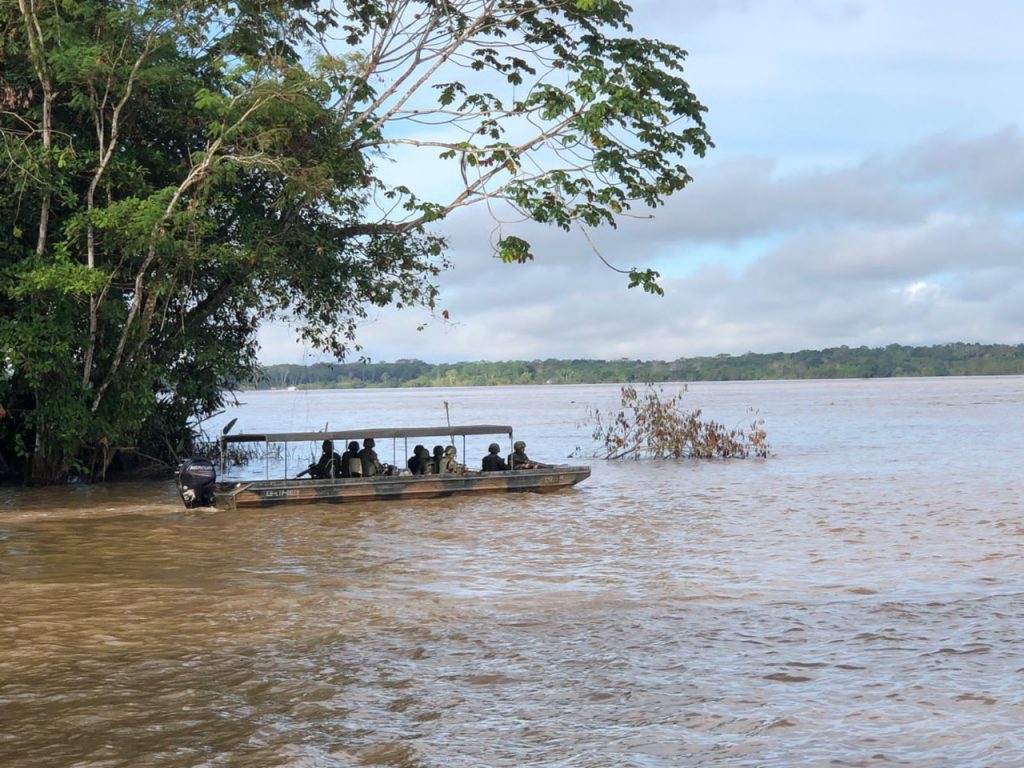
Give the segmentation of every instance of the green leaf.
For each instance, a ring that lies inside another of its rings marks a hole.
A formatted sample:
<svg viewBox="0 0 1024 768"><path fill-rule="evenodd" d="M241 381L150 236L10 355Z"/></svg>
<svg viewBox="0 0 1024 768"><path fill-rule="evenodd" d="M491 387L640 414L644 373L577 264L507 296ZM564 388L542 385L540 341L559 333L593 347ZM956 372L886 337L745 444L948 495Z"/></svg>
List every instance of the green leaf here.
<svg viewBox="0 0 1024 768"><path fill-rule="evenodd" d="M664 291L657 281L661 274L652 269L640 270L634 268L629 271L629 288L640 286L645 292L660 296L664 296Z"/></svg>
<svg viewBox="0 0 1024 768"><path fill-rule="evenodd" d="M508 236L500 239L498 243L498 255L501 260L506 263L514 263L523 264L534 259L528 242L516 236Z"/></svg>

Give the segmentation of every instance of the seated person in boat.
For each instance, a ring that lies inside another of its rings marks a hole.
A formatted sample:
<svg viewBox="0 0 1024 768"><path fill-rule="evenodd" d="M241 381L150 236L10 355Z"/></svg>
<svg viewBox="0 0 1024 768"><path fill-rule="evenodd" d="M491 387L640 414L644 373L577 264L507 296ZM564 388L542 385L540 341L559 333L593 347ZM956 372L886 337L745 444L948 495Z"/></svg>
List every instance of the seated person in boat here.
<svg viewBox="0 0 1024 768"><path fill-rule="evenodd" d="M529 458L525 451L526 443L520 440L515 442L513 447L514 449L513 453L509 455L507 463L511 470L528 469L547 468L553 465L535 461Z"/></svg>
<svg viewBox="0 0 1024 768"><path fill-rule="evenodd" d="M358 442L353 440L348 445L347 449L342 456L342 477L362 477L362 463L359 454L360 450Z"/></svg>
<svg viewBox="0 0 1024 768"><path fill-rule="evenodd" d="M457 461L457 449L453 444L444 449L444 455L441 464L441 474L465 474L465 467Z"/></svg>
<svg viewBox="0 0 1024 768"><path fill-rule="evenodd" d="M379 460L375 449L375 440L372 438L368 438L363 441L363 449L359 452L359 456L362 466L362 476L367 477L383 474L384 467Z"/></svg>
<svg viewBox="0 0 1024 768"><path fill-rule="evenodd" d="M432 455L429 460L429 462L433 468L432 473L428 467L428 473L439 474L441 473L441 469L444 458L444 447L440 445L434 445Z"/></svg>
<svg viewBox="0 0 1024 768"><path fill-rule="evenodd" d="M427 465L430 461L430 454L423 445L416 445L413 454L408 461L407 466L411 473L415 475L427 473Z"/></svg>
<svg viewBox="0 0 1024 768"><path fill-rule="evenodd" d="M488 454L482 460L482 471L503 471L508 470L508 466L505 460L501 458L499 454L500 448L497 443L491 443L488 449Z"/></svg>
<svg viewBox="0 0 1024 768"><path fill-rule="evenodd" d="M333 450L333 442L329 440L324 440L322 444L322 454L320 458L316 463L309 465L306 471L300 473L299 478L308 473L314 479L336 478L342 475L342 460L338 453Z"/></svg>

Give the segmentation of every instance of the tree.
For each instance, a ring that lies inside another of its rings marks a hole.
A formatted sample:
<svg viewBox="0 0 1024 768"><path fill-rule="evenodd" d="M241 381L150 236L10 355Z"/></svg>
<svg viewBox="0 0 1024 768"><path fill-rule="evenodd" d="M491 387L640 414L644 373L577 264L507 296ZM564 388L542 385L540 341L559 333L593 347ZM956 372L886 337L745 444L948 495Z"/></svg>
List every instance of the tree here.
<svg viewBox="0 0 1024 768"><path fill-rule="evenodd" d="M710 147L700 104L680 75L685 53L674 45L632 37L627 6L617 0L350 0L328 4L307 0L235 1L0 0L0 221L0 455L32 482L56 482L71 473L98 478L114 463L139 452L169 461L188 449L197 420L221 407L233 382L249 378L257 366L255 334L261 322L287 314L309 345L342 357L356 346L355 328L370 306L437 305L436 277L447 264L439 223L455 209L482 202L558 227L612 225L634 205L655 206L690 182L683 157ZM385 161L408 150L448 164L456 182L446 199L427 199L407 183L389 182ZM513 263L532 259L529 245L500 213L496 255ZM655 271L629 268L629 284L658 293Z"/></svg>
<svg viewBox="0 0 1024 768"><path fill-rule="evenodd" d="M718 422L703 419L701 410L687 411L682 408L681 402L684 392L666 398L662 389L648 383L642 392L631 386L623 386L620 391L621 408L617 413L602 413L594 408L588 412L593 425L592 437L599 444L598 455L608 459L674 458L767 458L770 448L762 418L755 416L748 430L727 427Z"/></svg>

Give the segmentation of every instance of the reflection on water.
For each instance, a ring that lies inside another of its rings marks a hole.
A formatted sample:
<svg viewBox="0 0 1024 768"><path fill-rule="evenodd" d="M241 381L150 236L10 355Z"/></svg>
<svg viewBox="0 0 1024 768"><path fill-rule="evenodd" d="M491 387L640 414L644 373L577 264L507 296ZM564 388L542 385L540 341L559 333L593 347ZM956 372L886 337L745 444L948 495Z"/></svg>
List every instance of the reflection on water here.
<svg viewBox="0 0 1024 768"><path fill-rule="evenodd" d="M903 381L692 385L687 399L706 414L744 424L749 406L762 410L777 455L767 461L595 464L592 478L568 493L343 506L286 507L251 513L183 513L170 483L2 491L0 514L0 766L514 766L811 765L1018 766L1023 749L1024 584L1018 448L1005 430L1019 418L1024 378ZM539 458L558 459L587 440L575 426L584 405L614 405L614 386L427 392L317 393L314 407L294 393L291 410L337 408L358 424L410 423L416 411L446 398L471 421L494 421L494 401ZM257 421L274 392L252 396L246 420Z"/></svg>

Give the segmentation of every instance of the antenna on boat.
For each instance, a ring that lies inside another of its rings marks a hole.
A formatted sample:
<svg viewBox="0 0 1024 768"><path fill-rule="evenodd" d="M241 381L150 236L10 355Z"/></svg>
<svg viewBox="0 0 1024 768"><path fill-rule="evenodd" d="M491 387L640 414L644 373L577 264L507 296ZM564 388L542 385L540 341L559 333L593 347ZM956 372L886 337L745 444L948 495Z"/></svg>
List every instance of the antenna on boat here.
<svg viewBox="0 0 1024 768"><path fill-rule="evenodd" d="M454 434L452 430L449 409L449 405L448 401L443 401L446 416L446 420L448 428L449 433L449 437L453 446L455 445Z"/></svg>
<svg viewBox="0 0 1024 768"><path fill-rule="evenodd" d="M454 437L454 432L452 428L449 409L449 405L448 401L443 401L445 411L449 437L452 447L457 448ZM466 435L462 433L462 443L463 461L465 461L466 447Z"/></svg>

